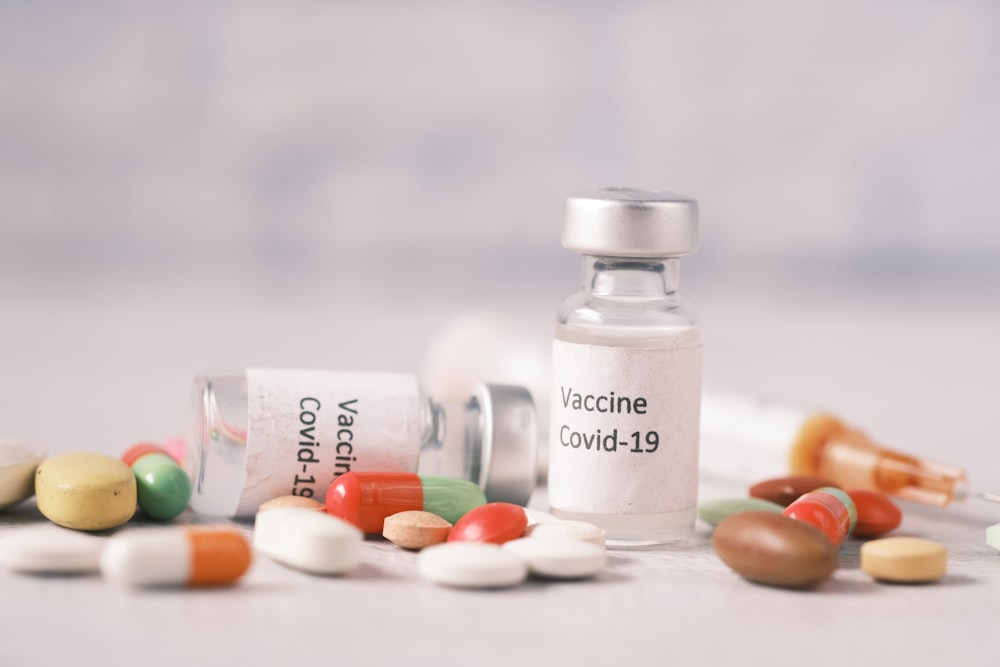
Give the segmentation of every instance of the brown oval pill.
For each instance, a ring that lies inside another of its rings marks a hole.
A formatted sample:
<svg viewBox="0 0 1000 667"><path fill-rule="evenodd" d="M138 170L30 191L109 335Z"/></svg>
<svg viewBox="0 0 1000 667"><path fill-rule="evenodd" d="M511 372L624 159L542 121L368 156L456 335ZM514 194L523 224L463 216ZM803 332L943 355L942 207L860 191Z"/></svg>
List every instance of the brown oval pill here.
<svg viewBox="0 0 1000 667"><path fill-rule="evenodd" d="M823 477L798 475L766 480L750 487L748 494L752 497L770 501L786 507L803 495L823 487L841 488L838 485Z"/></svg>
<svg viewBox="0 0 1000 667"><path fill-rule="evenodd" d="M785 516L769 512L744 512L727 517L716 526L712 540L713 549L724 563L746 579L757 583L790 588L805 588L813 586L829 577L838 566L837 550L821 531L807 524Z"/></svg>
<svg viewBox="0 0 1000 667"><path fill-rule="evenodd" d="M417 510L408 510L391 515L384 520L382 533L385 538L398 546L409 549L422 549L429 546L445 542L448 538L452 528L452 524L439 516L429 512Z"/></svg>

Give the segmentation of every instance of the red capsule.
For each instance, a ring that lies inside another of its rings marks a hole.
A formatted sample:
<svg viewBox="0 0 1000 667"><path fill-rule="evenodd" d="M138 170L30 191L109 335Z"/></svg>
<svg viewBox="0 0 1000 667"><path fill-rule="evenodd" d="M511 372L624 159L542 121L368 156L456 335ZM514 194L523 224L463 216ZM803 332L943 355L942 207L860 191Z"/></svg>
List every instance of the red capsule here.
<svg viewBox="0 0 1000 667"><path fill-rule="evenodd" d="M402 511L423 510L437 515L454 524L468 511L487 502L484 493L476 484L466 480L431 476L422 476L409 472L369 472L351 471L336 478L331 484L326 494L325 505L328 513L350 522L367 534L382 534L384 521L387 517Z"/></svg>
<svg viewBox="0 0 1000 667"><path fill-rule="evenodd" d="M398 512L423 508L423 491L419 475L409 472L361 473L349 472L337 478L328 489L325 499L327 512L356 526L367 534L378 534L382 531L385 518Z"/></svg>
<svg viewBox="0 0 1000 667"><path fill-rule="evenodd" d="M486 542L501 544L522 537L527 527L527 516L523 507L509 503L497 502L486 504L470 510L453 527L448 538L448 542L464 541L469 542Z"/></svg>
<svg viewBox="0 0 1000 667"><path fill-rule="evenodd" d="M852 525L850 509L841 497L821 490L817 490L803 495L785 509L784 515L811 525L822 531L834 546L840 546L851 532ZM849 503L850 498L840 492Z"/></svg>

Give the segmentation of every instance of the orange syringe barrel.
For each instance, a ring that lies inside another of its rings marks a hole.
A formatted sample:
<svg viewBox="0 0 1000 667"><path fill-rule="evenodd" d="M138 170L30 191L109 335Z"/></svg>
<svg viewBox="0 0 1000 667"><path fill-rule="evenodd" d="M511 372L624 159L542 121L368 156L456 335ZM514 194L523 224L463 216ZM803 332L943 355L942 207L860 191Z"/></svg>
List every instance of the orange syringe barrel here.
<svg viewBox="0 0 1000 667"><path fill-rule="evenodd" d="M791 450L790 466L793 474L813 475L827 478L843 488L877 490L902 499L931 505L944 506L955 500L963 500L967 493L964 471L956 467L926 460L881 447L873 442L863 433L849 428L835 418L827 415L815 415L804 424Z"/></svg>

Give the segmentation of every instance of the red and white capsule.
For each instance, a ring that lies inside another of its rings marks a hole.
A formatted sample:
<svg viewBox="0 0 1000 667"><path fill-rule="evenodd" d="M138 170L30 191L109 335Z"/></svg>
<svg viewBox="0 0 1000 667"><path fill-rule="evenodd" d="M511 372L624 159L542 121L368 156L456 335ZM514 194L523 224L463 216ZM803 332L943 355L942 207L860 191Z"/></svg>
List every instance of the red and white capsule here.
<svg viewBox="0 0 1000 667"><path fill-rule="evenodd" d="M220 586L234 583L248 570L252 559L250 544L240 532L226 527L185 527L164 529L140 529L124 531L109 539L103 551L100 564L102 575L111 581L136 587L181 586Z"/></svg>

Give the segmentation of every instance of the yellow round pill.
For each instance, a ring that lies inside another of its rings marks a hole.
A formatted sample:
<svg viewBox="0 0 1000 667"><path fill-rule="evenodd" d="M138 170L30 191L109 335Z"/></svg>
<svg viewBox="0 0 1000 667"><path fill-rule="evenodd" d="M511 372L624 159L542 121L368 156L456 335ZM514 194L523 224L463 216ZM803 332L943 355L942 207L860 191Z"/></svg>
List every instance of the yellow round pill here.
<svg viewBox="0 0 1000 667"><path fill-rule="evenodd" d="M860 551L862 571L879 580L904 583L922 583L939 579L946 574L947 564L947 551L942 544L930 540L914 537L889 537L868 542L862 545Z"/></svg>
<svg viewBox="0 0 1000 667"><path fill-rule="evenodd" d="M47 459L38 466L35 477L35 493L39 511L52 522L65 527L83 530L102 530L117 526L127 521L134 515L137 505L136 481L131 469L121 461L105 455L93 453L67 453Z"/></svg>

